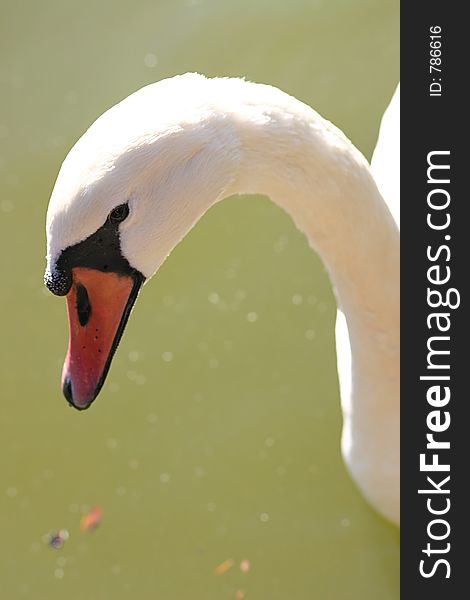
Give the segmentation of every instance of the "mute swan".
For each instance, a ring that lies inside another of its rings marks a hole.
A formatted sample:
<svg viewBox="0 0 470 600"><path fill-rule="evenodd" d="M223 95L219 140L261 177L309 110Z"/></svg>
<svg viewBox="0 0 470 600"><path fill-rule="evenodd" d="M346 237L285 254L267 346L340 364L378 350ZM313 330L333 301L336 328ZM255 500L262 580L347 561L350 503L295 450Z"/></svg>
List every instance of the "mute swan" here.
<svg viewBox="0 0 470 600"><path fill-rule="evenodd" d="M69 346L62 373L63 392L70 404L79 409L87 409L100 391L131 310L144 281L150 279L176 245L213 204L234 193L265 193L289 214L323 260L329 272L339 305L337 334L343 420L342 449L347 468L367 499L382 515L398 524L399 517L399 230L379 192L366 159L339 130L306 105L274 87L228 78L209 79L197 74L187 74L157 82L138 91L103 114L72 148L61 168L50 201L47 216L47 265L44 282L55 295L66 295L70 332Z"/></svg>

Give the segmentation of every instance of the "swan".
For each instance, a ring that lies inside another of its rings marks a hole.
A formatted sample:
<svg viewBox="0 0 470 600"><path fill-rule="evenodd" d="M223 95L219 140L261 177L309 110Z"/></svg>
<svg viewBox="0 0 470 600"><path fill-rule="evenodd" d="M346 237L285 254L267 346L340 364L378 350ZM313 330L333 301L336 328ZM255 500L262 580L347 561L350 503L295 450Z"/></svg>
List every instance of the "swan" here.
<svg viewBox="0 0 470 600"><path fill-rule="evenodd" d="M373 507L391 522L399 523L399 234L397 225L378 188L367 161L342 132L308 106L276 88L235 78L210 78L192 73L159 81L136 92L101 115L72 148L61 166L50 200L46 221L47 243L46 287L56 295L66 295L69 325L69 345L62 373L62 390L69 403L80 410L88 408L99 393L132 308L144 282L154 275L171 251L212 205L230 195L244 193L264 193L288 213L320 256L329 272L339 307L336 332L343 422L341 448L350 474Z"/></svg>

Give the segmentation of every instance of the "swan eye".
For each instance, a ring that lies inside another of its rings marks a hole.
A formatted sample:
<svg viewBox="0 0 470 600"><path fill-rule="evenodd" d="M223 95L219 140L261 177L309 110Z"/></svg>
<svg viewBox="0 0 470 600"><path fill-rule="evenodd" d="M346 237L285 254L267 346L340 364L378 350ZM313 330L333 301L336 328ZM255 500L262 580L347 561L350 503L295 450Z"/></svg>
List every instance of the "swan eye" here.
<svg viewBox="0 0 470 600"><path fill-rule="evenodd" d="M129 214L129 208L127 204L121 204L116 207L110 212L109 216L109 220L113 223L119 223L125 220Z"/></svg>

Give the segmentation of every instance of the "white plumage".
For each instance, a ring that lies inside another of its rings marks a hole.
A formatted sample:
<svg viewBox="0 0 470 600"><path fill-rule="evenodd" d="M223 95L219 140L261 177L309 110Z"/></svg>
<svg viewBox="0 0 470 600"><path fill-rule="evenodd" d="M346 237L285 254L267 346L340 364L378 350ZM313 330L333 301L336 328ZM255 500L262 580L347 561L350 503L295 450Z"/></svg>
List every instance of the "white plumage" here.
<svg viewBox="0 0 470 600"><path fill-rule="evenodd" d="M343 456L355 481L375 508L394 523L399 521L399 235L397 226L379 191L366 160L341 132L303 103L273 87L232 79L209 79L197 74L186 74L141 89L102 115L75 145L62 165L52 196L47 216L48 268L53 274L61 251L93 234L105 221L112 207L128 202L131 214L120 226L121 251L130 264L149 279L180 240L214 203L233 193L264 193L284 209L322 258L330 274L340 309L337 328L338 358L344 423L342 441ZM378 148L374 161L383 173L387 171L387 160ZM384 120L379 142L385 145L388 126ZM398 217L393 198L383 192L393 214ZM381 191L384 178L377 176Z"/></svg>

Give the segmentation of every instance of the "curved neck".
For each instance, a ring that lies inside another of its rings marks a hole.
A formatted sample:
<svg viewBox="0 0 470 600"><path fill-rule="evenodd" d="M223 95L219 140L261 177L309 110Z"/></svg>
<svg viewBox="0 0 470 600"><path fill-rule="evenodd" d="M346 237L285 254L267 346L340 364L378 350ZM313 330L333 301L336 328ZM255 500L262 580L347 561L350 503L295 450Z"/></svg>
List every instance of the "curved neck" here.
<svg viewBox="0 0 470 600"><path fill-rule="evenodd" d="M287 96L289 106L271 107L251 105L249 118L238 119L237 126L241 148L241 159L237 175L228 193L259 193L267 195L290 215L297 226L307 237L311 245L321 256L330 274L340 307L347 315L349 327L361 324L381 331L397 329L399 294L399 236L397 227L374 182L367 161L340 131L307 106Z"/></svg>
<svg viewBox="0 0 470 600"><path fill-rule="evenodd" d="M236 118L236 124L241 146L241 158L238 173L228 191L232 193L265 193L289 214L297 226L307 237L311 245L321 256L330 275L339 306L346 316L352 353L352 394L342 380L342 398L346 437L347 431L365 433L360 442L373 448L378 434L387 437L387 430L396 444L399 393L399 236L397 227L374 182L367 161L340 131L307 106L287 96L287 100L279 106L251 105L242 119ZM356 440L345 442L359 444L358 435Z"/></svg>

